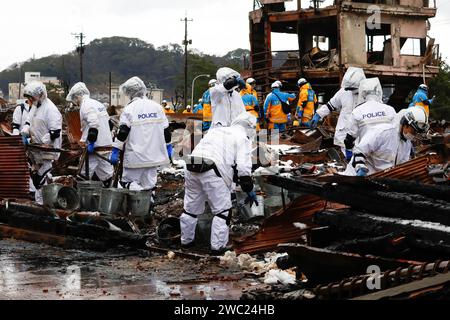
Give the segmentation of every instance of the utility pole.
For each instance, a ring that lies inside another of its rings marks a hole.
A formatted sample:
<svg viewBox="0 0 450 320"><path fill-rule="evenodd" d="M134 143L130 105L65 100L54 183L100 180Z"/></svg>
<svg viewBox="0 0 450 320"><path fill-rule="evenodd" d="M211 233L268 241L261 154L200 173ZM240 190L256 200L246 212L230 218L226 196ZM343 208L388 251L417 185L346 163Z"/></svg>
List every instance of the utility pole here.
<svg viewBox="0 0 450 320"><path fill-rule="evenodd" d="M112 72L109 72L109 105L111 108L112 104Z"/></svg>
<svg viewBox="0 0 450 320"><path fill-rule="evenodd" d="M76 36L74 37L79 40L79 44L76 49L77 53L79 54L80 62L80 80L82 83L84 78L83 71L83 57L85 50L84 42L85 36L83 32L82 32L78 34L72 34Z"/></svg>
<svg viewBox="0 0 450 320"><path fill-rule="evenodd" d="M192 45L192 40L188 40L188 22L193 22L193 19L188 19L186 13L186 18L180 20L185 23L185 38L183 42L183 44L185 47L185 62L184 81L184 107L185 109L188 104L188 45Z"/></svg>

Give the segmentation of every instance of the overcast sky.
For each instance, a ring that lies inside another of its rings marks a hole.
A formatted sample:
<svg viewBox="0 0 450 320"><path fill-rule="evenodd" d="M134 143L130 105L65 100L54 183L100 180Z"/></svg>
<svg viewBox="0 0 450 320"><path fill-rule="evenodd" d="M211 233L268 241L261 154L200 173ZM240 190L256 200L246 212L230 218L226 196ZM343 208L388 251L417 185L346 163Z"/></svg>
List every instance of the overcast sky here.
<svg viewBox="0 0 450 320"><path fill-rule="evenodd" d="M249 48L249 31L248 12L253 8L253 0L75 0L2 0L0 4L0 24L2 32L0 51L0 66L1 70L16 62L24 61L34 56L38 58L52 54L63 54L75 49L76 41L72 34L82 31L87 35L87 43L98 38L114 36L136 37L159 46L170 43L181 43L184 36L184 26L180 19L184 17L187 10L188 17L195 20L189 24L189 38L193 40L193 47L206 53L220 55L237 48ZM444 56L450 58L450 42L444 41L450 32L450 0L438 0L438 17L432 20L432 36L436 37ZM273 41L274 50L291 49L288 39L276 36ZM295 1L287 6L292 9Z"/></svg>

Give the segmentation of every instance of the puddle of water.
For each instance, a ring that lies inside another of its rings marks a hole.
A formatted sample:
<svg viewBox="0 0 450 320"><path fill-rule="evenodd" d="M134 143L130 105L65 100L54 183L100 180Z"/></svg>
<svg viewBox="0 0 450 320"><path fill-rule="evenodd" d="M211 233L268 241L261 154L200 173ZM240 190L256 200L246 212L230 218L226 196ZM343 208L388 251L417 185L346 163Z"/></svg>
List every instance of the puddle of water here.
<svg viewBox="0 0 450 320"><path fill-rule="evenodd" d="M236 300L240 298L243 290L249 287L254 280L245 280L221 282L213 280L209 282L199 284L207 275L210 280L218 276L230 275L216 265L200 265L194 261L174 259L170 260L163 257L157 257L149 258L136 256L117 258L117 253L96 254L98 258L93 260L93 253L76 251L67 251L57 248L13 241L0 241L0 299L32 299L36 300L59 299L111 299L154 300L180 299L193 300Z"/></svg>

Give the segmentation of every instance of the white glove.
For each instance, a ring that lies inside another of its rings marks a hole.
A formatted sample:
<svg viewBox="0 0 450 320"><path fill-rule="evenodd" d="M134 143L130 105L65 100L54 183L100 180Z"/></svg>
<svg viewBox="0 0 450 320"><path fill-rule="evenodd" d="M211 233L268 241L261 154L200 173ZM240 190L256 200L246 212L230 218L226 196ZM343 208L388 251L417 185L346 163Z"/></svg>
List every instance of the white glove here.
<svg viewBox="0 0 450 320"><path fill-rule="evenodd" d="M18 129L14 129L12 135L15 136L19 136L20 135L20 131Z"/></svg>
<svg viewBox="0 0 450 320"><path fill-rule="evenodd" d="M30 125L25 125L22 130L21 133L24 136L29 137L30 135Z"/></svg>

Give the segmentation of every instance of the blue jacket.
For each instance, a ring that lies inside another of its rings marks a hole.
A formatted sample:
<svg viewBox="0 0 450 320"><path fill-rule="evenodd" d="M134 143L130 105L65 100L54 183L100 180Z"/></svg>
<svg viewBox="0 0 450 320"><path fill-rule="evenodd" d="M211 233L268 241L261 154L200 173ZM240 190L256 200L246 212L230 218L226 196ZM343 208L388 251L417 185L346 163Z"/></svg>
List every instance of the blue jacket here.
<svg viewBox="0 0 450 320"><path fill-rule="evenodd" d="M288 120L287 115L283 112L282 108L282 104L280 98L283 102L287 103L291 102L296 99L296 95L282 92L278 89L274 89L271 94L267 96L264 107L264 112L266 119L273 123L286 123Z"/></svg>

